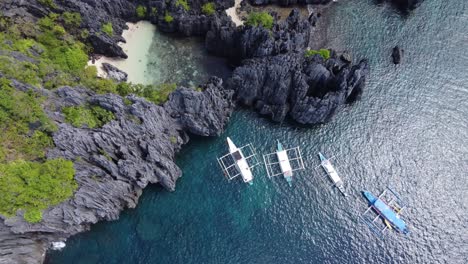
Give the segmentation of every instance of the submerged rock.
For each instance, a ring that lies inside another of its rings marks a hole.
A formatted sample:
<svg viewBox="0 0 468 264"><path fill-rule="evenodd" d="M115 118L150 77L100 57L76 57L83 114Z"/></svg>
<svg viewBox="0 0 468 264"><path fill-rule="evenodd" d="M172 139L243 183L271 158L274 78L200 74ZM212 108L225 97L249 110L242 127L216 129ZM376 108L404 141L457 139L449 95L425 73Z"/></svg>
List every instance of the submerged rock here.
<svg viewBox="0 0 468 264"><path fill-rule="evenodd" d="M395 46L392 50L392 59L394 64L400 64L402 55L402 50L397 46Z"/></svg>

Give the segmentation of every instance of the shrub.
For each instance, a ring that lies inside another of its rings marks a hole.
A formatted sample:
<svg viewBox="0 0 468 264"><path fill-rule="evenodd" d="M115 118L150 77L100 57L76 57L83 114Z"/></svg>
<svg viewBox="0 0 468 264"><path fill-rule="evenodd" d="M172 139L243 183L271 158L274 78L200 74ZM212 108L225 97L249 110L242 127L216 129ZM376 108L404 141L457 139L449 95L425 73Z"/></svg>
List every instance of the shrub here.
<svg viewBox="0 0 468 264"><path fill-rule="evenodd" d="M176 0L176 5L177 7L182 6L182 7L185 11L189 11L190 9L189 5L187 1L188 0Z"/></svg>
<svg viewBox="0 0 468 264"><path fill-rule="evenodd" d="M157 14L157 8L153 7L151 9L151 16L156 16Z"/></svg>
<svg viewBox="0 0 468 264"><path fill-rule="evenodd" d="M54 0L38 0L39 3L47 7L52 8L56 8L56 3L55 5Z"/></svg>
<svg viewBox="0 0 468 264"><path fill-rule="evenodd" d="M65 25L71 27L79 27L82 21L82 17L81 17L80 13L74 12L65 12L62 14L62 18L63 20Z"/></svg>
<svg viewBox="0 0 468 264"><path fill-rule="evenodd" d="M87 126L88 128L92 128L101 127L115 118L113 113L98 106L73 106L71 107L66 107L62 109L62 113L63 113L65 117L65 121L71 124L76 127L80 127Z"/></svg>
<svg viewBox="0 0 468 264"><path fill-rule="evenodd" d="M136 9L136 13L138 18L142 18L146 17L147 9L145 6L139 5L138 5Z"/></svg>
<svg viewBox="0 0 468 264"><path fill-rule="evenodd" d="M317 54L321 56L326 60L330 58L330 50L328 49L322 49L318 50L307 50L305 53L305 57L309 57L314 55Z"/></svg>
<svg viewBox="0 0 468 264"><path fill-rule="evenodd" d="M0 164L17 159L34 160L45 157L45 149L54 145L49 134L56 130L56 126L47 116L41 107L42 97L33 91L24 92L15 89L10 85L10 81L4 78L0 78L0 131L2 131L2 136L0 142ZM34 124L33 128L30 127Z"/></svg>
<svg viewBox="0 0 468 264"><path fill-rule="evenodd" d="M246 24L252 26L263 26L263 27L271 30L273 26L273 22L274 22L273 18L269 13L265 12L253 12L249 14L247 19Z"/></svg>
<svg viewBox="0 0 468 264"><path fill-rule="evenodd" d="M170 23L175 19L170 15L170 13L166 11L164 18L165 22Z"/></svg>
<svg viewBox="0 0 468 264"><path fill-rule="evenodd" d="M4 164L0 164L0 200L0 214L9 217L14 216L19 209L23 210L25 220L29 222L39 222L42 218L42 211L50 206L56 205L72 196L78 185L74 179L75 172L72 162L64 159L54 159L45 161L44 163L24 161L20 160Z"/></svg>
<svg viewBox="0 0 468 264"><path fill-rule="evenodd" d="M176 144L177 142L177 137L173 136L170 136L170 141L172 144Z"/></svg>
<svg viewBox="0 0 468 264"><path fill-rule="evenodd" d="M177 87L175 83L166 83L155 86L148 86L143 89L143 91L136 93L140 96L144 97L148 100L156 104L161 104L167 101L168 98L171 92L175 90Z"/></svg>
<svg viewBox="0 0 468 264"><path fill-rule="evenodd" d="M101 28L101 30L109 36L113 36L113 26L111 22L106 22L108 23L103 24Z"/></svg>
<svg viewBox="0 0 468 264"><path fill-rule="evenodd" d="M215 6L213 2L207 2L209 3L205 3L202 7L202 12L207 15L211 15L214 14L216 10L215 11Z"/></svg>

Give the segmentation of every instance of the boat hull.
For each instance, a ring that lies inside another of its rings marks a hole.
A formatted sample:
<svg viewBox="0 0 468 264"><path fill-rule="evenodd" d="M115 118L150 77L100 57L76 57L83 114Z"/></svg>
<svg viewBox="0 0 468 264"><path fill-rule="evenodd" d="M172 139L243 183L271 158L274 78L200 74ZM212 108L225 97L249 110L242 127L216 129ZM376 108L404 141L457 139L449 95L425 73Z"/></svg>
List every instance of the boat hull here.
<svg viewBox="0 0 468 264"><path fill-rule="evenodd" d="M389 206L382 200L380 198L376 197L371 193L367 191L362 191L363 195L368 201L370 206L390 225L397 231L405 234L409 233L406 224L393 209Z"/></svg>

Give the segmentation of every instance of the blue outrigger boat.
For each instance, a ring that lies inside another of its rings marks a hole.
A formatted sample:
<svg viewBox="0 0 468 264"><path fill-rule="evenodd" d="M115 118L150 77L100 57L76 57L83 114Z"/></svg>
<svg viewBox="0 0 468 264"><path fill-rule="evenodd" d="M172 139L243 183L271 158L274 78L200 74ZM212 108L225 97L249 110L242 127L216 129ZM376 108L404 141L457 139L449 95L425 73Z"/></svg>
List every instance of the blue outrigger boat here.
<svg viewBox="0 0 468 264"><path fill-rule="evenodd" d="M400 218L400 214L404 207L400 205L401 201L398 194L388 187L384 192L377 197L368 191L362 191L363 196L365 197L369 204L369 208L365 211L361 217L364 221L375 234L382 235L387 229L393 229L398 232L405 234L409 234L409 231L405 221ZM388 189L393 197L388 204L382 198L386 193ZM386 226L382 229L374 224L378 219L382 219L385 225ZM365 217L366 214L373 211L377 215L372 221Z"/></svg>

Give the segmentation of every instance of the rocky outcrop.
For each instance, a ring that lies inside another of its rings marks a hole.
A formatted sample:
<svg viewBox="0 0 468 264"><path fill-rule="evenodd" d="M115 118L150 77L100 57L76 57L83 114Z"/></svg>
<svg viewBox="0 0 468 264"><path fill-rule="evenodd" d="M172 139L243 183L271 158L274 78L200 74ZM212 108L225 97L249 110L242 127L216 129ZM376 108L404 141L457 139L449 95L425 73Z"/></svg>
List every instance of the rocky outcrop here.
<svg viewBox="0 0 468 264"><path fill-rule="evenodd" d="M118 82L127 81L128 74L124 72L116 67L108 63L103 63L102 65L103 69L106 73L108 78L112 79Z"/></svg>
<svg viewBox="0 0 468 264"><path fill-rule="evenodd" d="M218 88L223 84L220 79L214 78L204 86L204 91L196 91L185 88L179 88L164 106L155 105L141 98L129 95L126 99L114 94L98 95L83 88L63 87L54 92L42 91L47 96L49 116L59 124L59 130L52 135L56 147L48 152L47 158L63 157L74 161L76 172L75 177L79 187L71 199L43 212L43 220L35 224L25 222L20 213L15 217L0 221L0 263L41 263L46 249L52 241L61 241L72 235L89 229L90 225L103 220L116 220L123 209L135 207L143 189L150 183L159 183L168 190L174 190L176 181L182 173L174 161L174 156L189 139L187 132L203 136L220 134L234 107L230 92ZM77 128L63 122L64 117L59 110L64 107L84 104L98 105L114 113L116 119L97 129ZM25 85L17 83L20 89L25 89Z"/></svg>
<svg viewBox="0 0 468 264"><path fill-rule="evenodd" d="M217 18L212 22L212 27L206 36L205 46L210 53L228 58L233 62L239 62L244 59L269 56L291 52L297 52L302 51L308 46L310 35L310 23L306 20L301 20L298 9L294 9L284 23L275 23L271 31L262 27L253 27L249 26L236 28L229 18Z"/></svg>
<svg viewBox="0 0 468 264"><path fill-rule="evenodd" d="M268 116L277 122L283 121L288 116L300 124L314 124L326 122L333 114L337 108L356 97L363 88L368 70L367 61L361 61L358 65L352 66L348 63L334 57L325 62L320 55L316 55L311 58L305 58L303 53L289 53L249 60L242 66L236 69L227 86L235 91L235 97L242 104L254 107L260 114Z"/></svg>
<svg viewBox="0 0 468 264"><path fill-rule="evenodd" d="M224 90L222 87L222 80L216 77L212 77L207 84L200 87L203 92L198 92L192 89L180 88L172 93L169 100L164 106L173 118L179 121L184 130L196 135L207 136L219 136L227 122L234 107L232 98L233 90Z"/></svg>

